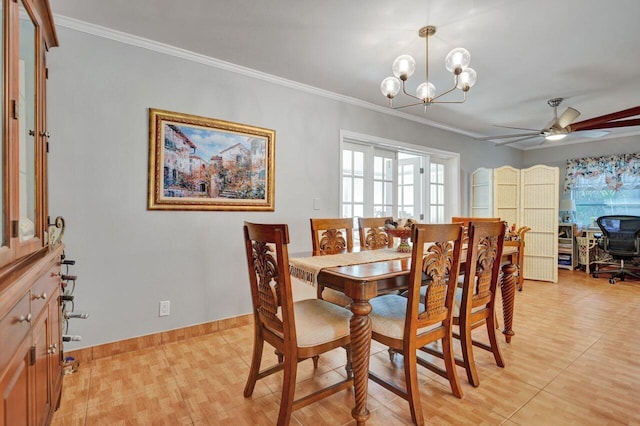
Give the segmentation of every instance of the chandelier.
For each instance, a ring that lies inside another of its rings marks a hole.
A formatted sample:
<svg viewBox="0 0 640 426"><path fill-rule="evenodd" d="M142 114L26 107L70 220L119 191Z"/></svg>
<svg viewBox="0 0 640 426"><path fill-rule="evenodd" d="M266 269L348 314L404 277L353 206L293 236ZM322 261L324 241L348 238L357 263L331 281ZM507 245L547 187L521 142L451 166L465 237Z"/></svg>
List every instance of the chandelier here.
<svg viewBox="0 0 640 426"><path fill-rule="evenodd" d="M427 107L434 103L465 103L467 93L477 80L477 73L473 69L468 67L470 60L470 54L466 49L459 47L450 51L445 59L445 66L454 76L454 82L453 87L437 95L435 85L429 81L429 67L428 63L429 57L428 45L429 37L435 34L437 28L433 26L425 26L420 29L418 33L420 37L425 38L426 54L425 58L426 66L425 80L416 88L416 95L409 94L406 89L406 82L413 74L415 70L415 59L409 55L402 55L396 58L392 65L392 70L395 77L388 77L383 80L380 87L383 95L389 98L390 107L394 109L404 108L423 104L426 112ZM393 106L393 100L400 91L417 101L406 105L398 106ZM463 100L440 100L440 98L457 89L461 90L463 94Z"/></svg>

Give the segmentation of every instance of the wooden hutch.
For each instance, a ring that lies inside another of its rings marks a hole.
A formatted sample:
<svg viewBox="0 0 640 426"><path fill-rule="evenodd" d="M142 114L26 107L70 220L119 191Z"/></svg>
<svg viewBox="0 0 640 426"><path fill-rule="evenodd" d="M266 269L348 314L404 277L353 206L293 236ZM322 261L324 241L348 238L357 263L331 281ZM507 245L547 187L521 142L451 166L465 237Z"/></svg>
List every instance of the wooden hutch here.
<svg viewBox="0 0 640 426"><path fill-rule="evenodd" d="M47 198L47 166L48 136L46 124L46 52L52 47L57 46L57 37L48 0L0 0L2 16L0 33L3 62L0 72L3 82L0 115L2 130L0 181L1 196L0 225L0 396L0 425L36 425L49 424L60 399L62 387L61 285L60 268L63 251L62 244L50 244Z"/></svg>

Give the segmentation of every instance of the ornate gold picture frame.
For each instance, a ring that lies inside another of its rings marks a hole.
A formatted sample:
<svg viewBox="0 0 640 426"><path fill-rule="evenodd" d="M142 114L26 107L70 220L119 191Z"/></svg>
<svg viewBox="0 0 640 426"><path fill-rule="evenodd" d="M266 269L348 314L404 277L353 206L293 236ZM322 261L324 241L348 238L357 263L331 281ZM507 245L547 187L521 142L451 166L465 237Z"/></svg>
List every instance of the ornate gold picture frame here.
<svg viewBox="0 0 640 426"><path fill-rule="evenodd" d="M240 211L274 211L275 177L275 131L263 128L220 120L149 108L149 149L148 210L217 210Z"/></svg>

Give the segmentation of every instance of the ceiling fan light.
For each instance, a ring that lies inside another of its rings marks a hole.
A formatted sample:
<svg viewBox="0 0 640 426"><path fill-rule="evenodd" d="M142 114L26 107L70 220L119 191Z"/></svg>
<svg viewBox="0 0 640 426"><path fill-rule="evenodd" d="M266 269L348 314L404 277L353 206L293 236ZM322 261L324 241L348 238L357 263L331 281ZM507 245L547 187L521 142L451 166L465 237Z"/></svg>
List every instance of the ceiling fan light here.
<svg viewBox="0 0 640 426"><path fill-rule="evenodd" d="M553 134L546 135L545 138L546 140L551 141L558 141L563 139L568 135L565 133L551 133Z"/></svg>
<svg viewBox="0 0 640 426"><path fill-rule="evenodd" d="M477 75L476 71L472 68L466 68L459 74L458 79L457 87L462 90L466 92L472 87L474 86L477 80Z"/></svg>
<svg viewBox="0 0 640 426"><path fill-rule="evenodd" d="M435 97L435 93L436 89L434 85L430 82L422 82L417 88L416 93L417 97L421 99L425 102L428 102Z"/></svg>
<svg viewBox="0 0 640 426"><path fill-rule="evenodd" d="M393 99L399 92L401 88L401 82L395 77L387 77L382 81L380 86L382 94L389 99Z"/></svg>
<svg viewBox="0 0 640 426"><path fill-rule="evenodd" d="M397 57L394 61L392 65L392 70L394 75L401 80L405 81L414 74L415 68L415 62L414 58L409 55L402 55Z"/></svg>
<svg viewBox="0 0 640 426"><path fill-rule="evenodd" d="M445 65L448 70L453 73L457 75L461 73L464 69L468 67L470 62L470 53L464 48L459 47L454 49L449 52L445 59Z"/></svg>

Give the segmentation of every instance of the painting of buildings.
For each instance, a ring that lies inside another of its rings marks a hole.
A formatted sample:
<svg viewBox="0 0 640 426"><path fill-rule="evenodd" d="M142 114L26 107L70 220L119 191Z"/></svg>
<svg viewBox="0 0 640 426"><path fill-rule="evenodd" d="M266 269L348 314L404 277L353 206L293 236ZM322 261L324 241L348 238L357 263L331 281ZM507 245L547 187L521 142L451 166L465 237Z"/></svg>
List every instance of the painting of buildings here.
<svg viewBox="0 0 640 426"><path fill-rule="evenodd" d="M164 137L163 192L165 197L178 197L221 199L265 199L265 180L267 168L266 155L267 142L266 138L250 136L173 123L164 123Z"/></svg>

